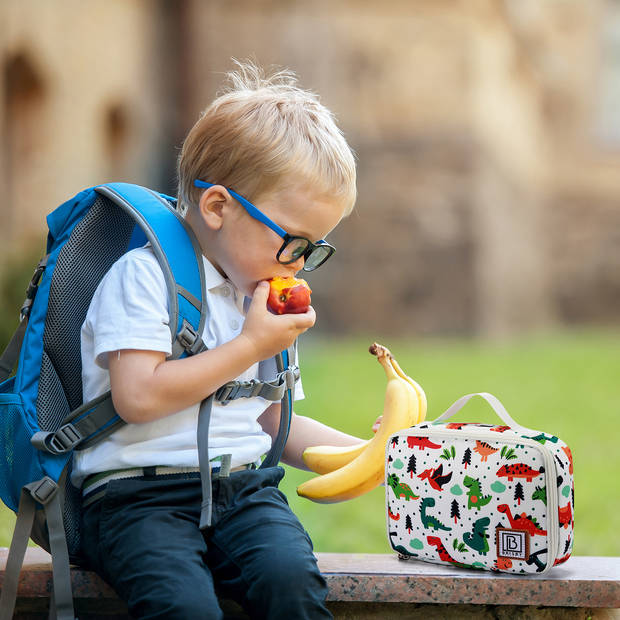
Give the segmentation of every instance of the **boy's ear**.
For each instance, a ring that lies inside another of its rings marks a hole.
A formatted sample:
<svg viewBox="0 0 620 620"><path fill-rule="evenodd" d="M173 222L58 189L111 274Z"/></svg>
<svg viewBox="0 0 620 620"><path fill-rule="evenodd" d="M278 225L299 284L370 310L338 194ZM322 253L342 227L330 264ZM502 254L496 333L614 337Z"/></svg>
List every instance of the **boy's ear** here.
<svg viewBox="0 0 620 620"><path fill-rule="evenodd" d="M228 193L224 187L215 185L207 189L203 192L199 202L199 211L203 220L208 227L213 230L218 230L222 227L224 205L230 197Z"/></svg>

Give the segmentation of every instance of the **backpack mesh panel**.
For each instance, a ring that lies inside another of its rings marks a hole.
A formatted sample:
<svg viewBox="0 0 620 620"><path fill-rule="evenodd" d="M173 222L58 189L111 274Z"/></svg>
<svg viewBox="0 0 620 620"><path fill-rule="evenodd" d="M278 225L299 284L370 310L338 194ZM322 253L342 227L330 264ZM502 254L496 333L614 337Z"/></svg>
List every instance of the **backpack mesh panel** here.
<svg viewBox="0 0 620 620"><path fill-rule="evenodd" d="M15 470L20 470L21 452L15 447L14 435L21 422L22 412L22 405L3 402L0 409L3 420L0 426L0 444L2 448L0 452L0 495L3 499L10 498L13 503L10 507L16 509L20 497L14 497L15 489L12 483ZM4 393L12 395L15 379L13 377L0 384L0 395Z"/></svg>
<svg viewBox="0 0 620 620"><path fill-rule="evenodd" d="M51 283L44 334L44 348L58 374L71 410L77 408L82 402L80 330L93 294L103 276L117 259L124 254L127 248L135 222L132 218L106 198L98 196L88 213L76 227L59 254Z"/></svg>
<svg viewBox="0 0 620 620"><path fill-rule="evenodd" d="M136 221L107 198L98 196L85 217L75 227L59 254L51 282L43 340L44 352L37 401L37 414L40 427L45 430L56 430L66 415L82 404L81 355L80 331L93 295L102 278L116 260L126 252ZM64 487L65 499L63 513L69 553L75 558L79 550L79 527L81 515L81 492L70 483L70 475L67 475Z"/></svg>
<svg viewBox="0 0 620 620"><path fill-rule="evenodd" d="M65 496L63 504L63 520L69 555L73 564L80 564L80 545L81 539L80 535L81 513L81 489L76 488L70 481L70 477L72 468L72 459L68 465L66 478L64 481L64 490Z"/></svg>
<svg viewBox="0 0 620 620"><path fill-rule="evenodd" d="M40 429L44 431L53 431L57 429L61 420L65 418L70 412L69 406L61 383L57 373L53 365L46 352L43 350L39 382L39 386L36 404L38 421Z"/></svg>

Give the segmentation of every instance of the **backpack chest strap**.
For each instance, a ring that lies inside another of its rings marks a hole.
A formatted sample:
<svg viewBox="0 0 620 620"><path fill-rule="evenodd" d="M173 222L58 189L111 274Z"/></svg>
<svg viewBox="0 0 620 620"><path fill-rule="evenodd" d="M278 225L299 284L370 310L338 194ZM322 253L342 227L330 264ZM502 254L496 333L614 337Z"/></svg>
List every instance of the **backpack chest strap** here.
<svg viewBox="0 0 620 620"><path fill-rule="evenodd" d="M227 383L221 387L215 392L214 399L224 405L238 398L247 398L260 397L270 401L275 402L282 400L287 390L292 389L301 374L297 366L291 366L277 374L275 379L269 382L253 380L247 381L232 381Z"/></svg>

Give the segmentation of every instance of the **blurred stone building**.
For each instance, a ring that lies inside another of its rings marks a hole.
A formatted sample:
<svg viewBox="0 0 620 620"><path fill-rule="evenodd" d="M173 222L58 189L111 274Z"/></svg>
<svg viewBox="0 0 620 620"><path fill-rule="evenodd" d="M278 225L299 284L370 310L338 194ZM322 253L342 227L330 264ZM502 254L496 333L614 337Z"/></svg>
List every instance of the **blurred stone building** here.
<svg viewBox="0 0 620 620"><path fill-rule="evenodd" d="M221 84L223 72L232 68L231 58L255 57L262 65L290 66L335 114L358 158L358 207L330 238L339 249L329 268L310 277L321 330L341 332L370 330L374 334L471 333L495 336L558 324L596 323L619 324L620 292L620 3L613 0L392 0L388 3L347 0L251 0L164 0L3 0L0 4L0 59L3 71L0 131L3 146L0 170L0 257L5 257L27 244L42 243L45 213L83 187L109 180L129 180L174 193L174 165L184 135Z"/></svg>

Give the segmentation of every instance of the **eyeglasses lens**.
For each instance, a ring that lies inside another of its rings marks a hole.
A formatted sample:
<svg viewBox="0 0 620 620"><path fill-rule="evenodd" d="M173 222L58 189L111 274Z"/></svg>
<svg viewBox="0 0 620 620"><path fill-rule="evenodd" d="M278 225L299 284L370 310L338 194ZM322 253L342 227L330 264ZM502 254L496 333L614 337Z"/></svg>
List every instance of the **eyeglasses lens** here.
<svg viewBox="0 0 620 620"><path fill-rule="evenodd" d="M315 246L313 250L310 254L306 259L304 267L305 271L311 271L317 268L322 265L325 260L331 255L331 250L329 247Z"/></svg>
<svg viewBox="0 0 620 620"><path fill-rule="evenodd" d="M290 240L282 250L279 257L279 261L282 263L290 263L294 262L304 255L308 247L309 243L306 239L300 238L295 238Z"/></svg>

